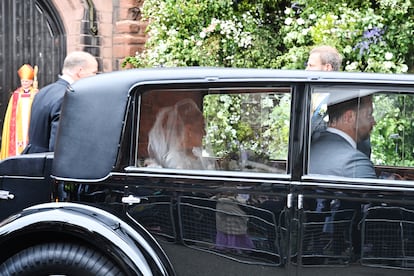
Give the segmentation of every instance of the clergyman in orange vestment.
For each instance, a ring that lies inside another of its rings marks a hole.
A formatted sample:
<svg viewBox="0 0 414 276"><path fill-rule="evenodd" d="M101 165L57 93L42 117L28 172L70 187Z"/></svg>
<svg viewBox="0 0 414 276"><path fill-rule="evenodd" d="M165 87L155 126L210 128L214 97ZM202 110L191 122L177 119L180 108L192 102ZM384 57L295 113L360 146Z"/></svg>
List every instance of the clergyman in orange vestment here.
<svg viewBox="0 0 414 276"><path fill-rule="evenodd" d="M21 86L15 90L10 98L5 115L2 134L0 160L12 156L18 155L21 153L28 143L28 133L30 118L31 107L34 96L38 91L37 87L33 87L35 75L35 70L29 64L25 64L17 71L21 82Z"/></svg>

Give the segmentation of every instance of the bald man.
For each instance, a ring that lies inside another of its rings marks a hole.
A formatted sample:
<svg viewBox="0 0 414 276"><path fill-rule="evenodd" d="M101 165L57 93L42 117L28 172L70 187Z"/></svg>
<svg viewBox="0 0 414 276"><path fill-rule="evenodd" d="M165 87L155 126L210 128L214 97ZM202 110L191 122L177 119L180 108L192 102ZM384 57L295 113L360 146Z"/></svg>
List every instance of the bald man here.
<svg viewBox="0 0 414 276"><path fill-rule="evenodd" d="M95 75L98 70L98 64L96 58L87 52L79 51L75 51L66 56L62 70L62 74L57 81L41 89L35 97L32 104L29 132L29 144L24 151L24 153L30 153L54 151L55 137L59 123L61 107L64 95L68 87L79 79Z"/></svg>

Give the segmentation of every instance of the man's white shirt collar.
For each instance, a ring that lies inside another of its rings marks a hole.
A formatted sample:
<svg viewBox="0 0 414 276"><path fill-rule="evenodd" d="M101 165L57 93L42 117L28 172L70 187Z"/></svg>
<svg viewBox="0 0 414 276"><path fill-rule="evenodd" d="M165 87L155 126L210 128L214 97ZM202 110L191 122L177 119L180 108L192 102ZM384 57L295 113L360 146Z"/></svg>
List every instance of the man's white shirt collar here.
<svg viewBox="0 0 414 276"><path fill-rule="evenodd" d="M60 78L67 81L70 85L74 83L75 82L70 76L66 75L61 75Z"/></svg>
<svg viewBox="0 0 414 276"><path fill-rule="evenodd" d="M335 128L333 128L329 127L325 130L338 135L342 137L349 143L353 146L352 147L356 149L356 143L349 135L342 131Z"/></svg>

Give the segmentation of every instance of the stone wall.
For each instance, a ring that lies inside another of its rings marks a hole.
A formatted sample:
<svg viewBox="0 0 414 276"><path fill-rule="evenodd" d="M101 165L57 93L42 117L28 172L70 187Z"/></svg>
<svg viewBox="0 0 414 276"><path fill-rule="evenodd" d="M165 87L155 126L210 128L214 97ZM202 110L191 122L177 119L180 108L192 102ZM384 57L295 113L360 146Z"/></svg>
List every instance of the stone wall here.
<svg viewBox="0 0 414 276"><path fill-rule="evenodd" d="M122 69L120 64L126 56L135 55L136 52L144 49L146 38L145 30L148 23L142 20L140 9L145 0L51 0L60 14L62 20L66 31L67 39L67 52L78 50L86 50L94 55L98 58L100 66L100 71L107 72Z"/></svg>

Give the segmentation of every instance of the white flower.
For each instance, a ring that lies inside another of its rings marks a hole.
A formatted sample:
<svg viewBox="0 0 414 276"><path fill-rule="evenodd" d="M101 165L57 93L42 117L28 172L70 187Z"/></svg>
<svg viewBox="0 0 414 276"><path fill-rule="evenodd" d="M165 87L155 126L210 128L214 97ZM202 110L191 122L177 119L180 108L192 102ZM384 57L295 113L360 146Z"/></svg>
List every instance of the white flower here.
<svg viewBox="0 0 414 276"><path fill-rule="evenodd" d="M318 17L314 14L310 14L309 17L309 19L313 20L317 18Z"/></svg>
<svg viewBox="0 0 414 276"><path fill-rule="evenodd" d="M384 68L387 69L391 69L394 65L394 63L390 61L384 61L383 64Z"/></svg>
<svg viewBox="0 0 414 276"><path fill-rule="evenodd" d="M206 33L202 31L202 33L201 31L199 35L201 39L204 39L206 37Z"/></svg>
<svg viewBox="0 0 414 276"><path fill-rule="evenodd" d="M297 21L298 26L299 25L302 25L306 22L301 18L300 17Z"/></svg>
<svg viewBox="0 0 414 276"><path fill-rule="evenodd" d="M168 35L169 36L176 36L178 33L179 32L175 29L170 29L170 31L169 29L167 33Z"/></svg>
<svg viewBox="0 0 414 276"><path fill-rule="evenodd" d="M293 21L293 19L289 17L287 18L286 18L284 22L286 25L290 25Z"/></svg>
<svg viewBox="0 0 414 276"><path fill-rule="evenodd" d="M343 50L344 53L351 53L353 50L351 46L349 45L347 45Z"/></svg>
<svg viewBox="0 0 414 276"><path fill-rule="evenodd" d="M406 73L408 70L408 66L406 64L402 64L401 67L401 71L402 73Z"/></svg>
<svg viewBox="0 0 414 276"><path fill-rule="evenodd" d="M347 71L354 71L356 70L358 66L358 62L352 62L352 63L346 66L345 69Z"/></svg>
<svg viewBox="0 0 414 276"><path fill-rule="evenodd" d="M252 37L248 34L250 33L243 33L238 43L239 47L241 47L248 48L251 44L252 46Z"/></svg>
<svg viewBox="0 0 414 276"><path fill-rule="evenodd" d="M268 97L267 97L263 99L261 103L262 107L265 108L269 108L273 107L274 104L272 99Z"/></svg>
<svg viewBox="0 0 414 276"><path fill-rule="evenodd" d="M284 12L286 15L290 14L292 10L291 8L286 8Z"/></svg>
<svg viewBox="0 0 414 276"><path fill-rule="evenodd" d="M385 55L385 60L391 60L393 58L393 54L389 52L386 52Z"/></svg>
<svg viewBox="0 0 414 276"><path fill-rule="evenodd" d="M288 34L287 32L286 39L287 39L291 41L291 40L295 39L295 33L293 32L289 32Z"/></svg>
<svg viewBox="0 0 414 276"><path fill-rule="evenodd" d="M160 42L158 46L158 51L161 53L166 51L167 50L167 46L164 42Z"/></svg>

